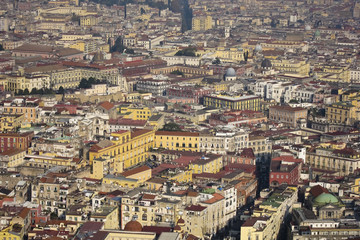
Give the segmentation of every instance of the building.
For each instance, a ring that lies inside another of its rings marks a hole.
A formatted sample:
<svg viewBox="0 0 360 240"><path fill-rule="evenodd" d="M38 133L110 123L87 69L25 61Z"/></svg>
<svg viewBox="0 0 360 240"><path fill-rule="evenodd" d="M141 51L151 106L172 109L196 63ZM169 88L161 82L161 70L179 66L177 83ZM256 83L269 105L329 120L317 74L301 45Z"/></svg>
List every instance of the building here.
<svg viewBox="0 0 360 240"><path fill-rule="evenodd" d="M357 107L350 102L338 102L330 105L326 107L326 116L327 120L331 123L347 125L353 125L356 121L360 120L359 119L357 111Z"/></svg>
<svg viewBox="0 0 360 240"><path fill-rule="evenodd" d="M22 114L1 114L0 117L0 128L1 132L16 132L21 126L21 125L24 121L24 115Z"/></svg>
<svg viewBox="0 0 360 240"><path fill-rule="evenodd" d="M354 149L350 148L338 149L331 149L323 148L319 147L311 150L306 153L306 163L313 167L317 169L335 171L340 176L345 176L353 173L356 169L360 168L360 153Z"/></svg>
<svg viewBox="0 0 360 240"><path fill-rule="evenodd" d="M285 184L290 185L297 185L300 179L300 172L302 164L301 165L302 161L301 159L293 159L291 155L290 157L283 157L273 158L271 162L270 170L270 174L269 185L275 187L285 183Z"/></svg>
<svg viewBox="0 0 360 240"><path fill-rule="evenodd" d="M4 152L11 149L15 149L27 150L31 143L34 133L32 132L29 132L25 133L0 133L0 140L1 144L0 151Z"/></svg>
<svg viewBox="0 0 360 240"><path fill-rule="evenodd" d="M306 109L299 107L293 108L289 106L270 106L269 109L269 120L271 120L275 122L282 123L287 126L295 128L299 125L299 120L302 119L307 119L307 109Z"/></svg>
<svg viewBox="0 0 360 240"><path fill-rule="evenodd" d="M21 149L18 149L14 148L16 149L11 149L0 153L0 164L1 164L0 168L4 168L3 169L16 167L22 165L24 162L26 151Z"/></svg>
<svg viewBox="0 0 360 240"><path fill-rule="evenodd" d="M195 12L192 14L194 14L192 20L192 30L195 31L204 31L208 30L212 28L212 17L209 15L203 13L199 13Z"/></svg>
<svg viewBox="0 0 360 240"><path fill-rule="evenodd" d="M154 143L155 133L153 130L139 129L135 129L131 131L124 130L117 132L111 133L111 140L104 140L94 145L90 148L89 155L89 159L91 166L95 157L97 158L109 156L112 159L108 160L115 165L113 171L116 173L122 173L126 169L146 161L148 157L148 153L149 149L154 147Z"/></svg>
<svg viewBox="0 0 360 240"><path fill-rule="evenodd" d="M280 229L281 224L287 216L292 209L294 204L297 200L297 187L287 187L286 189L271 193L271 195L263 200L254 211L251 217L245 221L245 222L241 227L241 240L256 239L260 240L271 239L277 239Z"/></svg>
<svg viewBox="0 0 360 240"><path fill-rule="evenodd" d="M259 111L260 109L260 97L253 95L236 96L214 95L206 95L208 96L204 96L204 105L207 107L211 107L223 109L240 110L248 110Z"/></svg>
<svg viewBox="0 0 360 240"><path fill-rule="evenodd" d="M154 146L157 148L163 148L171 150L186 151L191 151L198 152L199 150L199 133L188 132L170 131L156 131L155 134L155 139Z"/></svg>

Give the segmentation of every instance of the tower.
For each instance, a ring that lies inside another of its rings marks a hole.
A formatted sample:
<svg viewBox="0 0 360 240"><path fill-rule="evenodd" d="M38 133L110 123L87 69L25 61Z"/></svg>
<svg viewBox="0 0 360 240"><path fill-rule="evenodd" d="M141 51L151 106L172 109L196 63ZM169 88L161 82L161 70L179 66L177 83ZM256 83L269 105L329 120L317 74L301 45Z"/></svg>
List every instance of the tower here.
<svg viewBox="0 0 360 240"><path fill-rule="evenodd" d="M225 33L224 31L225 35L225 38L229 38L230 36L230 27L225 27Z"/></svg>

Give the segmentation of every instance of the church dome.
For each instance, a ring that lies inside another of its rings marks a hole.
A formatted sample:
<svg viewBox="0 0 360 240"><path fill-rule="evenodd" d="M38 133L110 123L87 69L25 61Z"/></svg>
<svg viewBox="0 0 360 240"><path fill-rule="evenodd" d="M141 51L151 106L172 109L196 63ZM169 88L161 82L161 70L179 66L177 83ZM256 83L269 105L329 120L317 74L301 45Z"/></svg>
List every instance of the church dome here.
<svg viewBox="0 0 360 240"><path fill-rule="evenodd" d="M323 193L321 194L314 199L314 202L318 204L336 203L340 202L339 201L335 196L329 193Z"/></svg>
<svg viewBox="0 0 360 240"><path fill-rule="evenodd" d="M232 77L236 76L236 73L234 69L232 68L228 68L225 75L227 77Z"/></svg>
<svg viewBox="0 0 360 240"><path fill-rule="evenodd" d="M305 28L306 31L310 31L311 30L311 26L310 25L306 25Z"/></svg>
<svg viewBox="0 0 360 240"><path fill-rule="evenodd" d="M132 29L133 27L131 23L129 22L128 21L125 25L125 28L128 29Z"/></svg>
<svg viewBox="0 0 360 240"><path fill-rule="evenodd" d="M271 68L272 66L272 64L270 60L268 59L264 59L261 64L261 67L264 68Z"/></svg>
<svg viewBox="0 0 360 240"><path fill-rule="evenodd" d="M133 220L129 222L125 225L124 230L127 231L135 231L139 232L142 231L142 225L137 221L136 221Z"/></svg>
<svg viewBox="0 0 360 240"><path fill-rule="evenodd" d="M184 219L180 218L177 222L177 224L185 224L185 223Z"/></svg>
<svg viewBox="0 0 360 240"><path fill-rule="evenodd" d="M262 46L259 44L258 43L255 47L255 51L262 51Z"/></svg>

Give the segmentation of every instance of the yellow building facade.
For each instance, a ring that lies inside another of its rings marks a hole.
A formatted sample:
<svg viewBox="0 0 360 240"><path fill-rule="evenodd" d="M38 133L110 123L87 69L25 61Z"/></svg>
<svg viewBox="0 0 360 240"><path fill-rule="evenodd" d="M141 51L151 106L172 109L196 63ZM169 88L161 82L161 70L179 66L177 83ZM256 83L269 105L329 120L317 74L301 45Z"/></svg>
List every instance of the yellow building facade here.
<svg viewBox="0 0 360 240"><path fill-rule="evenodd" d="M287 60L281 59L283 60L272 60L271 62L274 69L279 71L282 72L304 76L308 76L310 71L310 64L308 63L304 60L296 60L290 59L292 60Z"/></svg>
<svg viewBox="0 0 360 240"><path fill-rule="evenodd" d="M148 157L148 152L150 148L154 147L154 138L155 131L151 130L141 129L142 130L126 131L122 131L111 133L111 141L107 140L107 142L104 146L101 142L91 147L89 153L89 162L92 166L94 158L98 158L106 156L112 156L114 163L114 172L118 173L122 173L126 169L136 165L140 163L145 162Z"/></svg>
<svg viewBox="0 0 360 240"><path fill-rule="evenodd" d="M21 127L21 126L24 121L24 115L22 114L1 114L0 117L0 131L3 132L16 132L17 129Z"/></svg>
<svg viewBox="0 0 360 240"><path fill-rule="evenodd" d="M204 105L208 107L212 107L224 109L241 110L248 110L259 111L260 109L260 97L254 95L238 96L233 97L233 96L220 95L214 96L210 96L210 95L204 97Z"/></svg>
<svg viewBox="0 0 360 240"><path fill-rule="evenodd" d="M165 148L170 150L187 151L195 151L195 152L199 151L199 133L186 132L174 131L157 131L155 134L155 144L154 144L156 148Z"/></svg>
<svg viewBox="0 0 360 240"><path fill-rule="evenodd" d="M200 15L198 16L194 16L192 20L192 30L197 31L204 31L208 30L212 28L212 17L208 15Z"/></svg>
<svg viewBox="0 0 360 240"><path fill-rule="evenodd" d="M123 115L124 118L135 120L147 120L152 116L152 112L150 108L146 107L135 107L131 105L129 106L121 106L120 109L120 114Z"/></svg>
<svg viewBox="0 0 360 240"><path fill-rule="evenodd" d="M4 110L3 115L8 115L6 114L13 115L23 115L23 122L31 123L35 123L37 120L37 106L31 107L33 106L16 106L6 105L5 107L4 105Z"/></svg>
<svg viewBox="0 0 360 240"><path fill-rule="evenodd" d="M216 173L220 171L223 167L223 160L221 155L207 155L201 159L198 160L191 163L190 162L189 169L194 173L192 174L211 173Z"/></svg>
<svg viewBox="0 0 360 240"><path fill-rule="evenodd" d="M331 123L341 124L348 125L352 125L355 121L359 120L358 116L357 111L358 108L350 102L337 102L326 107L326 114L327 120Z"/></svg>

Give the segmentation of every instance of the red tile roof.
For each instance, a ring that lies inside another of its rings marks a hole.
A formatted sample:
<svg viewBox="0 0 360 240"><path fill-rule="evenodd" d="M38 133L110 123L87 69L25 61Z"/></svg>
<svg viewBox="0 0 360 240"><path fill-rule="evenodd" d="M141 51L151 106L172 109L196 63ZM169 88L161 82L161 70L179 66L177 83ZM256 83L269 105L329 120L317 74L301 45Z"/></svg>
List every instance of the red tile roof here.
<svg viewBox="0 0 360 240"><path fill-rule="evenodd" d="M101 103L98 105L107 110L108 110L112 109L115 105L107 101Z"/></svg>
<svg viewBox="0 0 360 240"><path fill-rule="evenodd" d="M121 175L125 177L129 177L129 176L143 172L151 169L150 167L146 166L142 166L140 167L139 167L129 170L125 172L121 173Z"/></svg>
<svg viewBox="0 0 360 240"><path fill-rule="evenodd" d="M208 207L206 207L199 205L193 205L186 207L185 210L190 211L198 211L200 212L206 209Z"/></svg>

